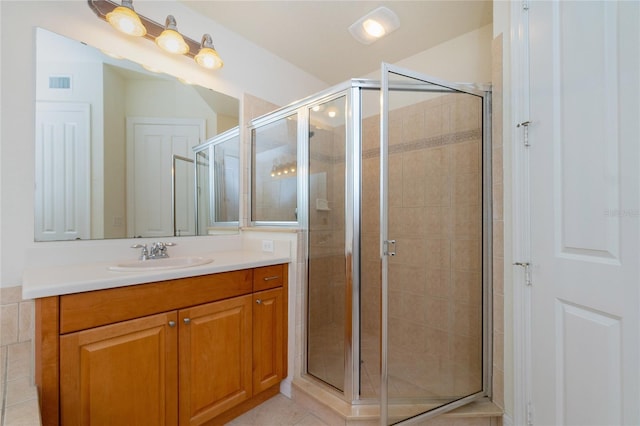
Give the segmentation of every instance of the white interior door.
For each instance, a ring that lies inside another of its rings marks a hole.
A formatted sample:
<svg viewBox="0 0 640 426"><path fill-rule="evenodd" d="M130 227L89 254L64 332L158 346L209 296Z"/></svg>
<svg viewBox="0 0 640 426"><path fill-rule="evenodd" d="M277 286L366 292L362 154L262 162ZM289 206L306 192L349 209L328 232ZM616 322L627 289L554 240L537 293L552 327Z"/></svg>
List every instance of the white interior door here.
<svg viewBox="0 0 640 426"><path fill-rule="evenodd" d="M204 139L205 127L204 120L189 119L127 118L128 167L127 187L128 213L128 234L133 237L165 237L174 235L174 222L172 192L173 184L172 172L174 155L187 158L193 158L192 148L197 145Z"/></svg>
<svg viewBox="0 0 640 426"><path fill-rule="evenodd" d="M639 283L639 206L640 86L639 81L640 3L609 1L532 1L529 6L530 92L529 143L530 171L532 285L531 290L531 337L532 423L538 425L607 425L640 424Z"/></svg>
<svg viewBox="0 0 640 426"><path fill-rule="evenodd" d="M90 104L82 103L36 102L36 141L35 146L36 158L35 197L35 241L48 241L86 239L90 238L90 131Z"/></svg>

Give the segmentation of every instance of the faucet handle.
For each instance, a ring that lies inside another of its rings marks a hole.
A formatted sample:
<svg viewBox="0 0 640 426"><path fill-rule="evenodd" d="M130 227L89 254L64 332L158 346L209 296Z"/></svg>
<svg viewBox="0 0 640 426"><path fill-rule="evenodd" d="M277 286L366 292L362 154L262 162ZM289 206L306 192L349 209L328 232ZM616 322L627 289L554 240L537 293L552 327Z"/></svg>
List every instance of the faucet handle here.
<svg viewBox="0 0 640 426"><path fill-rule="evenodd" d="M148 258L148 252L147 245L145 244L135 244L130 247L135 249L140 248L142 249L139 258L141 260L147 260Z"/></svg>

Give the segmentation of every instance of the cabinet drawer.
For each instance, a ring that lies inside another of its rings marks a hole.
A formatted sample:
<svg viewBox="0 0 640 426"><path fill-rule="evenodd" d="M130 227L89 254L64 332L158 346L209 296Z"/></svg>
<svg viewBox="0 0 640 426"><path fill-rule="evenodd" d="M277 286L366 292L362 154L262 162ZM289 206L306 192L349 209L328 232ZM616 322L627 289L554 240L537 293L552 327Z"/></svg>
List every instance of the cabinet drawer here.
<svg viewBox="0 0 640 426"><path fill-rule="evenodd" d="M104 290L60 296L60 333L63 334L158 313L251 293L252 287L252 270L244 270L151 283Z"/></svg>
<svg viewBox="0 0 640 426"><path fill-rule="evenodd" d="M253 282L253 292L283 286L285 275L284 267L287 265L281 264L280 265L276 265L257 268L254 269Z"/></svg>

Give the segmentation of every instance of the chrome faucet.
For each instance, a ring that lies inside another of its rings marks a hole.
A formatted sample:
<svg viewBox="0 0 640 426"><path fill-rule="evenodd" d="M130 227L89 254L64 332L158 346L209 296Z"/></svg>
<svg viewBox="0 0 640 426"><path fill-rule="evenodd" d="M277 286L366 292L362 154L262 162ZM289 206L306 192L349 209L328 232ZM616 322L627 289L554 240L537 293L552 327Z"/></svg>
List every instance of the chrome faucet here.
<svg viewBox="0 0 640 426"><path fill-rule="evenodd" d="M153 242L149 250L146 244L136 244L130 247L133 248L141 248L141 253L138 260L146 261L145 260L166 258L170 257L167 251L167 247L176 245L175 243Z"/></svg>
<svg viewBox="0 0 640 426"><path fill-rule="evenodd" d="M149 255L148 251L147 246L146 244L135 244L130 247L132 248L141 248L141 253L138 259L144 261L149 259Z"/></svg>
<svg viewBox="0 0 640 426"><path fill-rule="evenodd" d="M152 259L168 258L169 256L167 249L168 246L174 246L177 244L173 243L153 242L149 254L149 258Z"/></svg>

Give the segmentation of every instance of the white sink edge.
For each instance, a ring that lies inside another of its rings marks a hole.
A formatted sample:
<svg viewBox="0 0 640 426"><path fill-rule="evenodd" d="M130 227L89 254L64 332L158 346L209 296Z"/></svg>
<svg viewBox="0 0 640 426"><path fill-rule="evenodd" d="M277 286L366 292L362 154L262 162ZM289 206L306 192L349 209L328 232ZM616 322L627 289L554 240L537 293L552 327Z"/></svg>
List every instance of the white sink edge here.
<svg viewBox="0 0 640 426"><path fill-rule="evenodd" d="M112 265L107 268L108 270L118 272L147 272L180 269L195 267L205 265L213 262L214 258L208 258L197 256L187 256L185 257L177 257L161 259L138 260L136 261L122 262L116 265ZM179 263L179 261L184 259L184 263Z"/></svg>

